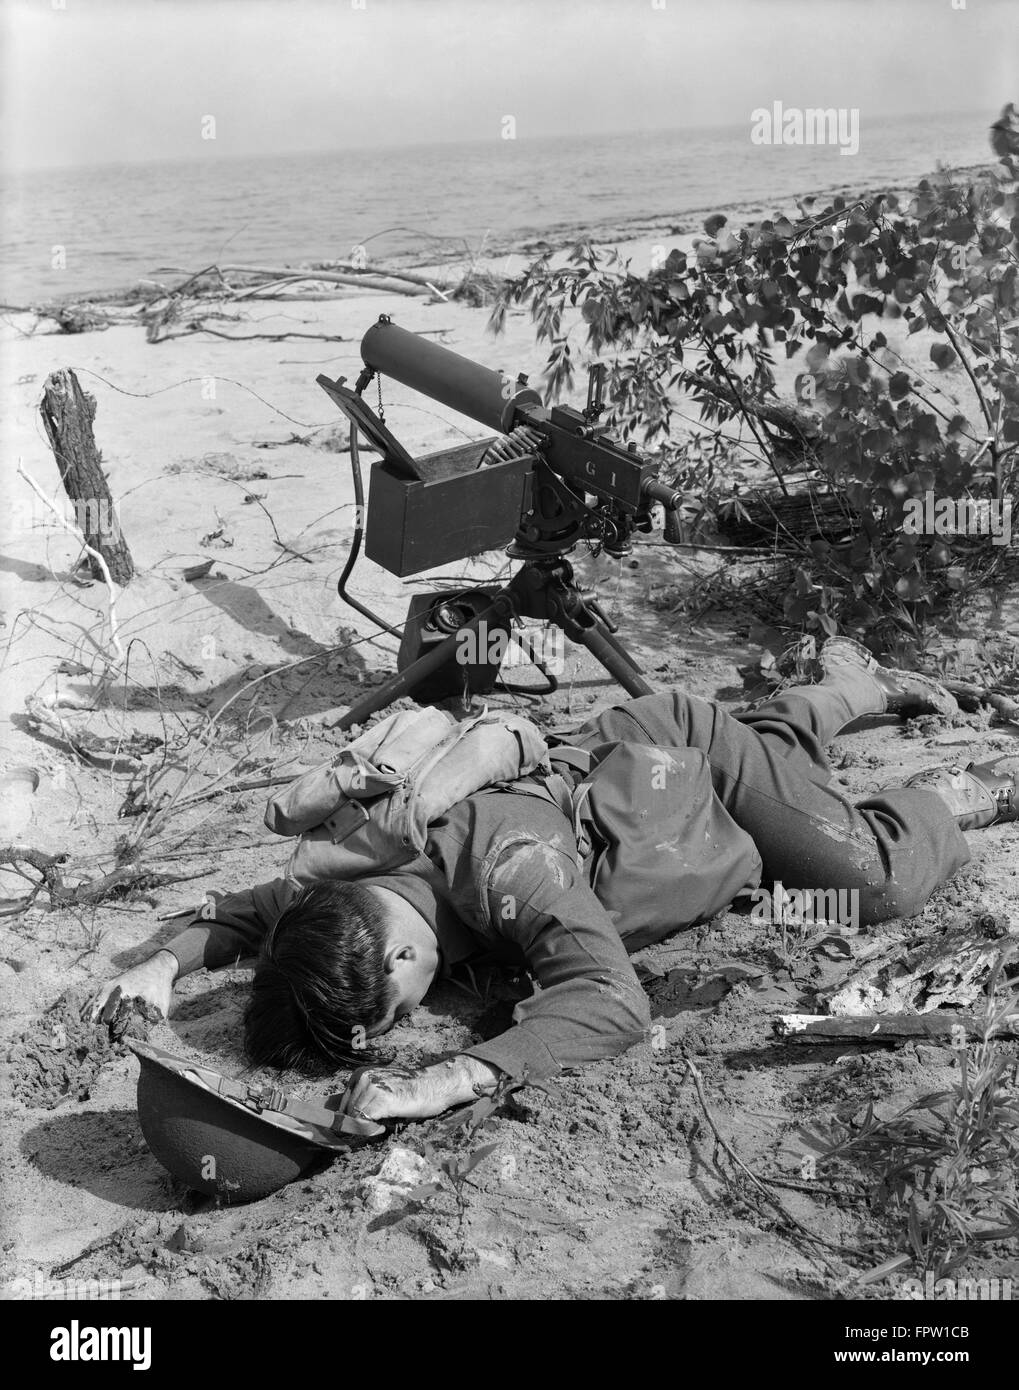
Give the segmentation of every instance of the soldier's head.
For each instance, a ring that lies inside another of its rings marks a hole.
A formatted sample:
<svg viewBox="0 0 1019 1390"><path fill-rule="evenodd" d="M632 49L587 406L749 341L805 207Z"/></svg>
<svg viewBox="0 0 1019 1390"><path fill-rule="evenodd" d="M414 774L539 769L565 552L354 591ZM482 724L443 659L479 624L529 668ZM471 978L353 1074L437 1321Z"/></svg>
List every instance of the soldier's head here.
<svg viewBox="0 0 1019 1390"><path fill-rule="evenodd" d="M245 1014L245 1050L255 1065L305 1069L339 1065L362 1065L371 1060L370 1040L385 1032L420 1003L440 966L437 940L424 918L401 896L366 880L357 882L332 881L313 884L303 889L266 935L254 973L251 996Z"/></svg>

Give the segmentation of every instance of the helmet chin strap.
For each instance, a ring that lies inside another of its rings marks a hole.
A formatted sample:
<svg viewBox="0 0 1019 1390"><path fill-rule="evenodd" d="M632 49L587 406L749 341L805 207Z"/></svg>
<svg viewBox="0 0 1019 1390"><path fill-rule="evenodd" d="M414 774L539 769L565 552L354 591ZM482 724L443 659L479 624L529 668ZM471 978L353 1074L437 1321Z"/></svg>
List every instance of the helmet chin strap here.
<svg viewBox="0 0 1019 1390"><path fill-rule="evenodd" d="M215 1070L175 1057L148 1043L132 1040L128 1044L137 1055L155 1060L174 1071L185 1080L259 1115L284 1117L302 1126L311 1126L314 1132L303 1136L324 1147L346 1147L342 1138L376 1138L386 1133L385 1127L375 1122L341 1114L327 1101L321 1103L291 1098L281 1089L266 1083L243 1082L223 1075Z"/></svg>
<svg viewBox="0 0 1019 1390"><path fill-rule="evenodd" d="M385 1127L375 1122L342 1115L327 1105L290 1098L281 1090L266 1083L244 1083L198 1067L194 1067L185 1072L227 1099L238 1102L258 1114L267 1112L286 1116L336 1136L377 1137L385 1133Z"/></svg>

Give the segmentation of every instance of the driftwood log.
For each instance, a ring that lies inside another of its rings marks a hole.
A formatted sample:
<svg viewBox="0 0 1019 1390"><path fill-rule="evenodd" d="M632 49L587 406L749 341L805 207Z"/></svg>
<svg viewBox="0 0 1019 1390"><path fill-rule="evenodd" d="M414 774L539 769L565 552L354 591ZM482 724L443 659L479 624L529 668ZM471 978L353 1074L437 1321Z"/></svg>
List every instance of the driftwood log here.
<svg viewBox="0 0 1019 1390"><path fill-rule="evenodd" d="M865 961L837 986L816 995L830 1015L849 1018L898 1017L904 1013L929 1014L944 1006L973 1007L997 962L1013 956L1016 939L1010 935L1007 921L987 914L968 927L947 929L932 940L891 946L889 953Z"/></svg>
<svg viewBox="0 0 1019 1390"><path fill-rule="evenodd" d="M264 276L279 280L314 280L412 296L427 293L426 282L416 280L408 284L406 275L390 277L389 272L381 269L377 271L348 273L330 270L305 270L285 267L281 268L227 265L219 268L223 275L241 275Z"/></svg>
<svg viewBox="0 0 1019 1390"><path fill-rule="evenodd" d="M0 916L15 915L32 906L41 890L47 893L51 908L77 907L97 904L109 899L137 893L149 892L156 888L191 879L195 875L172 875L151 870L140 864L126 864L118 866L94 880L71 885L65 882L63 866L69 857L65 854L53 855L25 846L0 846L0 866L9 866L28 878L19 867L27 864L40 876L29 893L19 900L0 904Z"/></svg>
<svg viewBox="0 0 1019 1390"><path fill-rule="evenodd" d="M389 268L382 266L376 266L371 268L359 266L353 263L338 261L322 269L330 269L342 272L351 272L363 276L366 271L370 274L379 275L392 279L402 280L412 284L424 287L431 291L447 292L450 287L437 284L437 282L414 272Z"/></svg>
<svg viewBox="0 0 1019 1390"><path fill-rule="evenodd" d="M773 1025L776 1035L787 1041L810 1044L846 1042L892 1044L899 1042L925 1040L950 1043L958 1034L952 1031L961 1026L967 1038L983 1037L984 1026L981 1020L971 1015L945 1012L937 1012L920 1015L894 1014L848 1017L835 1017L824 1015L794 1014L780 1016ZM1019 1038L1019 1015L996 1027L995 1036L1005 1038Z"/></svg>
<svg viewBox="0 0 1019 1390"><path fill-rule="evenodd" d="M757 545L774 543L777 538L783 545L791 538L803 542L816 538L840 541L851 529L851 515L844 500L837 493L811 486L784 494L775 491L761 492L740 498L740 509L723 509L718 516L718 531L734 545Z"/></svg>
<svg viewBox="0 0 1019 1390"><path fill-rule="evenodd" d="M1002 720L1019 723L1019 701L1005 695L971 683L934 675L944 688L954 695L962 708L973 710L984 704L995 711Z"/></svg>
<svg viewBox="0 0 1019 1390"><path fill-rule="evenodd" d="M107 564L111 578L119 586L125 586L134 575L133 559L120 531L118 517L91 426L97 409L95 399L83 391L74 372L68 369L52 373L46 380L40 412L65 490L73 505L75 522L87 545L100 554ZM90 571L96 580L106 579L95 556L89 556Z"/></svg>

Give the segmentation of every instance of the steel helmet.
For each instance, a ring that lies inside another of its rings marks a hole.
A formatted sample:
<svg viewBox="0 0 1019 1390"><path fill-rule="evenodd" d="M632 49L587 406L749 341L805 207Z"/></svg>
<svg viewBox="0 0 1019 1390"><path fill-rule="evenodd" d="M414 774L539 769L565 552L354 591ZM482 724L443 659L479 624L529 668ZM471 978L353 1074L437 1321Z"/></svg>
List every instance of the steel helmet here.
<svg viewBox="0 0 1019 1390"><path fill-rule="evenodd" d="M360 1141L384 1135L384 1126L339 1114L326 1104L293 1100L278 1088L233 1080L212 1069L175 1056L145 1042L127 1040L140 1062L137 1095L138 1114L145 1141L161 1165L190 1188L236 1203L260 1199L325 1164L336 1153Z"/></svg>

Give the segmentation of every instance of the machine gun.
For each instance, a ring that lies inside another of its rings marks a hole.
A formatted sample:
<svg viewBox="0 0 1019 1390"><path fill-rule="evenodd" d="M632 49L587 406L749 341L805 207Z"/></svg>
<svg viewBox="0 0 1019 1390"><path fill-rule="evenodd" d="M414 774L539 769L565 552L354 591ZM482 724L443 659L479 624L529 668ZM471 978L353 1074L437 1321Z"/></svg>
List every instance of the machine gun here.
<svg viewBox="0 0 1019 1390"><path fill-rule="evenodd" d="M567 554L584 540L617 557L630 552L634 532L652 530L652 505L676 509L681 494L657 480L654 465L612 439L599 418L604 410L605 366L599 363L591 369L586 407L546 406L522 376L515 381L402 329L383 314L361 340L364 366L353 390L320 374L318 382L349 419L357 519L354 543L337 587L343 600L390 632L399 633L348 594L346 584L360 551L364 502L357 437L360 430L382 457L373 466L365 545L366 556L400 578L500 547L523 564L506 586L417 596L412 602L400 650L397 675L351 709L337 724L346 729L405 694L426 702L454 693L476 693L493 687L500 663L463 640L468 633L509 634L522 616L553 623L573 641L584 645L632 696L652 693L634 659L615 637L617 629L602 610L594 593L578 588ZM500 433L493 437L413 459L387 427L382 413L374 413L362 397L374 377L388 376Z"/></svg>

